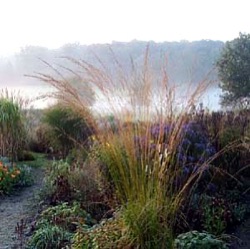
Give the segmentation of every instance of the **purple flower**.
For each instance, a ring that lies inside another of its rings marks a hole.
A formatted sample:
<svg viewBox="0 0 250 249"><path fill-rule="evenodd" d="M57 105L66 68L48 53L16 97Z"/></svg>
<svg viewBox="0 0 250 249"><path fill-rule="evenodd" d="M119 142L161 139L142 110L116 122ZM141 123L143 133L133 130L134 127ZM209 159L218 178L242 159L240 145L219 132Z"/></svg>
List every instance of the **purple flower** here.
<svg viewBox="0 0 250 249"><path fill-rule="evenodd" d="M184 138L182 142L182 145L186 147L190 146L191 144L190 140L186 138Z"/></svg>
<svg viewBox="0 0 250 249"><path fill-rule="evenodd" d="M186 176L187 175L190 173L190 168L186 166L184 167L183 168L183 172Z"/></svg>
<svg viewBox="0 0 250 249"><path fill-rule="evenodd" d="M203 143L195 143L194 145L196 149L201 150L205 150L206 149L206 145Z"/></svg>
<svg viewBox="0 0 250 249"><path fill-rule="evenodd" d="M179 161L183 163L186 162L187 159L185 154L181 153L177 153L178 162Z"/></svg>
<svg viewBox="0 0 250 249"><path fill-rule="evenodd" d="M195 157L191 156L188 156L187 158L189 162L194 162L195 161Z"/></svg>
<svg viewBox="0 0 250 249"><path fill-rule="evenodd" d="M217 190L218 189L216 185L212 183L209 183L207 186L208 191L212 193L215 193Z"/></svg>

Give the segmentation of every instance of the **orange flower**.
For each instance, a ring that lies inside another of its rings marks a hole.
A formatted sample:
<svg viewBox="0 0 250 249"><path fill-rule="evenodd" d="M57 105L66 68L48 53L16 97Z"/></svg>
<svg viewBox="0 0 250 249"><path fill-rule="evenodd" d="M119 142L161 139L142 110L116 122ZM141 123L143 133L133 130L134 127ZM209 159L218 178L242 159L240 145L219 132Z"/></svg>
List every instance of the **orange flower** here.
<svg viewBox="0 0 250 249"><path fill-rule="evenodd" d="M13 174L11 174L11 178L15 178L16 176Z"/></svg>

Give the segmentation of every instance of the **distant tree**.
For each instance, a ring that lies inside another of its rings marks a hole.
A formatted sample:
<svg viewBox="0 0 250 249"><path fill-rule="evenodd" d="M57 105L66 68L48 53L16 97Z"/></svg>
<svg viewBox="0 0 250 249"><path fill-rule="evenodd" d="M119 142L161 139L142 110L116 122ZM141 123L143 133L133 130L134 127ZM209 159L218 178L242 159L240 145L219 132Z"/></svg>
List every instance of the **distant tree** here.
<svg viewBox="0 0 250 249"><path fill-rule="evenodd" d="M218 74L221 81L220 87L221 87L224 93L221 100L222 105L227 106L231 106L250 107L250 34L244 34L240 33L238 38L235 39L226 43L217 62Z"/></svg>

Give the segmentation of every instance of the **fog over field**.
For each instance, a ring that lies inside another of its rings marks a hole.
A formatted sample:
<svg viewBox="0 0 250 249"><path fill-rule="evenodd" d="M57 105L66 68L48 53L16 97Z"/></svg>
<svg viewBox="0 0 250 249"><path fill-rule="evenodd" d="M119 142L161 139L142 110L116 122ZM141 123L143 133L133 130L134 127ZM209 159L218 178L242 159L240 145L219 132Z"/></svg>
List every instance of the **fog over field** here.
<svg viewBox="0 0 250 249"><path fill-rule="evenodd" d="M199 1L195 0L183 1L164 1L160 0L148 1L117 1L113 0L101 1L97 0L87 1L76 0L72 2L66 0L58 1L34 1L30 0L16 1L10 0L1 2L0 24L1 28L0 53L0 88L7 87L11 89L21 89L24 94L32 97L37 96L39 92L43 93L48 90L42 83L23 76L27 74L42 73L51 73L47 66L40 60L44 60L54 66L61 65L65 67L71 67L70 63L60 58L67 55L76 59L82 59L99 67L101 62L109 72L115 73L114 62L118 60L126 74L131 72L131 59L137 68L143 65L143 60L147 46L149 45L151 66L155 74L160 75L160 66L166 64L170 82L182 85L190 82L194 85L206 78L209 72L213 71L209 77L212 81L217 81L217 76L214 70L215 63L225 42L234 39L239 33L250 32L248 14L249 4L248 0L242 0L239 4L236 0L229 1L221 0ZM211 108L218 108L218 82L215 83L215 87L207 92L206 103Z"/></svg>
<svg viewBox="0 0 250 249"><path fill-rule="evenodd" d="M42 47L30 46L25 47L17 54L0 59L0 88L7 88L11 91L20 91L21 94L30 98L35 98L45 94L54 90L50 86L32 77L27 77L27 75L34 75L41 73L55 75L55 72L49 67L51 66L58 69L63 75L69 79L73 77L65 68L69 68L78 72L79 68L64 57L69 57L78 60L83 60L99 68L116 77L120 69L124 75L129 75L133 70L134 65L138 70L142 69L147 48L149 51L148 62L151 74L156 78L162 74L162 68L166 69L170 83L178 85L177 89L183 88L181 92L187 87L194 86L205 80L214 82L205 94L202 101L206 107L215 110L219 109L219 99L220 91L218 88L217 73L216 75L215 64L224 43L219 41L204 40L193 42L184 41L180 42L163 42L161 43L137 41L136 40L129 42L114 42L110 44L83 45L77 44L67 44L57 49L50 49ZM96 98L93 108L98 109L107 104L104 98ZM38 108L44 108L50 103L46 100L32 103ZM117 80L117 90L120 86L119 77Z"/></svg>

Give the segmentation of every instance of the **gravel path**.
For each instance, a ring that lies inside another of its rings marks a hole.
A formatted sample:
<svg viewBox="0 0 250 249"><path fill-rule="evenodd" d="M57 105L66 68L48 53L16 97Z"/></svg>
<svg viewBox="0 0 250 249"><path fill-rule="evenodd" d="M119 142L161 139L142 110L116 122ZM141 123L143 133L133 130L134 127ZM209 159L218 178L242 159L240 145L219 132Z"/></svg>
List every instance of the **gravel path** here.
<svg viewBox="0 0 250 249"><path fill-rule="evenodd" d="M35 181L33 185L22 190L10 196L0 198L0 249L23 248L20 244L20 240L17 240L17 233L15 233L15 228L18 222L20 225L22 218L26 223L26 228L24 231L24 239L28 232L29 232L30 226L32 219L36 214L38 210L38 193L42 186L43 182L43 176L44 174L42 169L33 169L33 173Z"/></svg>

